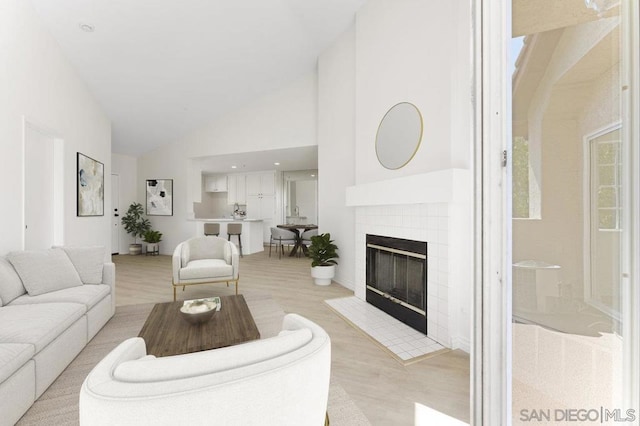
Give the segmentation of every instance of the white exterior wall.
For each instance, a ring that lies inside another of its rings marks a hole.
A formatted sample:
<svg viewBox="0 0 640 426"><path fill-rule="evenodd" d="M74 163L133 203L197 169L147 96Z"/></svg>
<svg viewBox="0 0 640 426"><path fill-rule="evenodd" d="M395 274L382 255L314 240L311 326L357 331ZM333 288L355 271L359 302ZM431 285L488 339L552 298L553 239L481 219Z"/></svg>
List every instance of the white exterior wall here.
<svg viewBox="0 0 640 426"><path fill-rule="evenodd" d="M110 218L107 214L101 217L76 217L76 152L80 152L104 163L105 183L104 189L105 199L104 211L109 213L111 200L111 126L109 120L61 52L57 44L44 27L30 2L15 0L5 0L0 3L0 98L0 156L2 163L0 170L0 180L10 184L4 185L0 211L0 255L12 250L22 249L23 221L23 116L30 122L46 129L64 142L63 163L63 214L64 218L63 243L69 245L103 245L110 248Z"/></svg>
<svg viewBox="0 0 640 426"><path fill-rule="evenodd" d="M530 150L538 158L541 177L541 217L537 219L517 219L513 221L513 261L534 260L560 265L557 285L563 284L563 291L569 291L573 297L582 298L585 281L583 255L585 226L583 188L586 171L584 161L585 137L620 120L620 95L610 87L620 87L619 76L615 64L605 73L584 85L568 87L561 82L566 73L570 73L582 57L608 34L616 29L617 21L611 19L591 22L567 29L555 49L548 71L536 91L529 113L529 132ZM564 106L568 102L572 104L569 112Z"/></svg>

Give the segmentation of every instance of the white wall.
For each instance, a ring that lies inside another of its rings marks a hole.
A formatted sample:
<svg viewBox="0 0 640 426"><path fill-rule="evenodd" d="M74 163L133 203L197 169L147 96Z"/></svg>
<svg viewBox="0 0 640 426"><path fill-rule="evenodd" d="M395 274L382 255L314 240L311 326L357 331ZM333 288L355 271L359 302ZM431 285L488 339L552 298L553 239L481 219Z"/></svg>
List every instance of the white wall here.
<svg viewBox="0 0 640 426"><path fill-rule="evenodd" d="M469 6L463 2L412 0L393 1L373 0L361 8L356 17L356 183L364 183L455 167L468 168L470 163L470 144L469 133L454 139L452 128L463 128L468 125L470 99ZM380 165L376 158L374 142L379 123L386 112L398 102L411 102L421 111L424 125L421 146L411 162L400 170L389 170ZM467 105L460 105L461 99Z"/></svg>
<svg viewBox="0 0 640 426"><path fill-rule="evenodd" d="M0 254L22 248L23 194L23 153L22 148L23 126L23 115L30 122L45 129L64 141L63 163L64 209L64 243L70 245L97 244L110 247L110 235L109 216L95 217L76 217L76 152L80 152L104 163L105 183L105 212L110 211L111 193L111 129L109 120L61 52L59 47L41 23L30 2L18 0L3 0L0 4L0 104L0 156L2 163L0 170L0 181L12 183L3 187L0 215Z"/></svg>
<svg viewBox="0 0 640 426"><path fill-rule="evenodd" d="M189 173L190 159L196 157L258 151L316 145L317 88L316 73L311 73L272 93L205 125L193 133L173 143L159 148L139 157L138 166L138 199L144 202L145 192L144 183L146 179L163 178L174 179L174 215L164 217L154 216L149 218L155 228L164 234L160 250L164 254L171 254L177 244L195 234L195 225L186 219L193 216L193 200L199 201L200 194L189 194L197 185L190 181L189 175L200 177L199 173Z"/></svg>
<svg viewBox="0 0 640 426"><path fill-rule="evenodd" d="M316 133L317 97L316 72L306 75L277 91L258 99L238 110L233 111L221 118L205 125L196 131L177 142L186 153L187 157L207 156L307 146L317 145Z"/></svg>
<svg viewBox="0 0 640 426"><path fill-rule="evenodd" d="M112 154L112 174L117 174L119 177L119 213L121 218L125 215L130 205L137 201L137 194L135 182L137 182L137 158L125 155L117 154ZM127 254L129 244L134 242L134 238L127 234L122 224L120 228L119 249L119 254ZM106 214L112 214L112 209L105 210Z"/></svg>
<svg viewBox="0 0 640 426"><path fill-rule="evenodd" d="M341 263L335 280L354 290L362 298L363 276L360 272L362 236L360 230L373 225L395 232L399 229L406 234L392 236L411 238L403 224L408 218L412 229L428 230L428 215L409 215L406 219L402 214L386 217L378 224L355 222L369 216L370 208L360 206L354 216L354 209L345 207L344 187L453 168L470 168L472 134L470 6L469 2L445 2L418 0L387 1L383 0L370 0L357 12L355 25L322 54L319 60L319 116L318 120L320 232L331 231L340 247ZM439 305L434 305L440 296L432 297L432 306L442 320L435 324L436 334L444 344L468 350L470 333L470 307L472 251L472 205L470 199L454 207L455 215L437 219L456 226L446 238L430 241L444 259L453 259L450 253L455 253L457 262L449 275L438 260L437 278L432 276L432 284L448 287ZM380 165L375 155L375 136L380 121L390 107L402 101L414 103L422 113L424 125L422 144L412 161L400 170L388 170ZM411 210L420 207L399 205L384 207L385 212ZM402 222L403 226L387 223L391 219ZM469 174L468 187L472 188L472 174ZM426 190L417 186L414 191Z"/></svg>
<svg viewBox="0 0 640 426"><path fill-rule="evenodd" d="M336 272L335 281L350 289L354 289L355 273L355 215L354 208L345 206L345 190L355 182L355 31L353 27L336 40L336 42L319 57L318 66L318 161L319 165L318 182L318 217L319 233L329 232L339 248L338 253L340 257Z"/></svg>

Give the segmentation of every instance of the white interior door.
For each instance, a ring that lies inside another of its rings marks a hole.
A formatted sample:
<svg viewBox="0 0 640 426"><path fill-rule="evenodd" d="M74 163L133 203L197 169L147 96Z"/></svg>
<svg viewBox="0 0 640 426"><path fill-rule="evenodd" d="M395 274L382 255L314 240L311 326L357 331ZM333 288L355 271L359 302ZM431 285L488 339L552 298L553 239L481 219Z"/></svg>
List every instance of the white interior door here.
<svg viewBox="0 0 640 426"><path fill-rule="evenodd" d="M25 126L24 141L25 154L24 189L24 216L25 220L24 237L24 248L28 250L34 250L50 248L54 244L55 224L54 149L54 139L30 126Z"/></svg>
<svg viewBox="0 0 640 426"><path fill-rule="evenodd" d="M111 178L112 198L111 196L112 204L112 213L111 236L111 254L119 254L120 227L119 206L119 175L115 174L111 174Z"/></svg>

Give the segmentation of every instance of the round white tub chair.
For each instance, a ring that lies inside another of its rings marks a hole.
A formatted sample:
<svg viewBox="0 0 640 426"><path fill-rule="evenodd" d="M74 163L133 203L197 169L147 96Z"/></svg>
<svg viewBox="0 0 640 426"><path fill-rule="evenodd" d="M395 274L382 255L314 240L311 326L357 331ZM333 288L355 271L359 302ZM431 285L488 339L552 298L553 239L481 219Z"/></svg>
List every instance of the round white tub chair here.
<svg viewBox="0 0 640 426"><path fill-rule="evenodd" d="M179 244L174 251L172 261L173 275L172 279L174 302L176 298L176 288L182 286L184 291L185 286L190 285L226 282L228 287L229 282L235 282L235 293L238 294L239 266L239 256L237 247L231 242L217 236L194 237Z"/></svg>
<svg viewBox="0 0 640 426"><path fill-rule="evenodd" d="M132 338L123 342L94 367L85 380L80 391L79 411L80 425L203 425L320 426L324 424L328 398L331 358L331 345L329 336L320 326L296 314L287 314L284 319L282 330L278 336L219 349L158 358L147 354L144 341L140 338Z"/></svg>

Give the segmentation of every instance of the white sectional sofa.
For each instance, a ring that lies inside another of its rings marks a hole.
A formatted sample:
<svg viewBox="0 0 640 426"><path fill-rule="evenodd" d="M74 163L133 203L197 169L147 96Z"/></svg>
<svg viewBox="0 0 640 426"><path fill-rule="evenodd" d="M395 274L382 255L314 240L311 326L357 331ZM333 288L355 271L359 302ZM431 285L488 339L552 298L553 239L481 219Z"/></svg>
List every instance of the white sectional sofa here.
<svg viewBox="0 0 640 426"><path fill-rule="evenodd" d="M5 257L0 257L0 414L0 425L12 425L21 417L114 314L115 310L115 267L113 263L104 263L105 247L92 247L78 248L64 247L36 252L23 251L10 253Z"/></svg>

